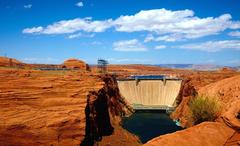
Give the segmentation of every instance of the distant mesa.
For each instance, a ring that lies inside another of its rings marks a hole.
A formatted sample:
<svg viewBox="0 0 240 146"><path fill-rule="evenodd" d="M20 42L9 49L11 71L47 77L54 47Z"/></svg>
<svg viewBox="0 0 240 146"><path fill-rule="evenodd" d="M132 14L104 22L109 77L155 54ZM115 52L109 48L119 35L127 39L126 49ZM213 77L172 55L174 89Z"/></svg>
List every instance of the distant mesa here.
<svg viewBox="0 0 240 146"><path fill-rule="evenodd" d="M0 57L0 67L9 67L24 68L28 68L46 70L66 69L83 70L90 70L89 65L87 64L83 61L78 59L72 58L65 60L63 64L27 64L12 58L4 57Z"/></svg>
<svg viewBox="0 0 240 146"><path fill-rule="evenodd" d="M222 68L221 68L217 71L223 73L227 73L236 72L238 70L233 68L228 67L224 67Z"/></svg>
<svg viewBox="0 0 240 146"><path fill-rule="evenodd" d="M88 63L87 65L84 61L73 58L71 58L66 60L65 60L61 67L63 68L70 69L78 69L85 70L89 70L89 68Z"/></svg>
<svg viewBox="0 0 240 146"><path fill-rule="evenodd" d="M0 57L0 66L5 67L21 67L25 65L25 64L15 59L6 57Z"/></svg>

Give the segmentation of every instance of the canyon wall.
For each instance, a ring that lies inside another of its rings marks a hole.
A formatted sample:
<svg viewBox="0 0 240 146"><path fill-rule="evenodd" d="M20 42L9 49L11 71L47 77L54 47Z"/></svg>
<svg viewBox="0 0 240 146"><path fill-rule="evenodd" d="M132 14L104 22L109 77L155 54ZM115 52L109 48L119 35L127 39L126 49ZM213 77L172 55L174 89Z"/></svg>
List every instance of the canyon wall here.
<svg viewBox="0 0 240 146"><path fill-rule="evenodd" d="M117 86L113 77L111 76L94 75L90 73L78 71L46 71L24 70L18 70L9 69L5 70L0 70L0 109L0 145L24 146L49 145L66 145L71 146L80 145L92 145L97 141L101 140L102 136L116 134L115 125L119 124L120 118L119 116L127 113L128 111L127 107L119 95ZM132 137L127 132L125 137ZM137 140L134 136L131 141ZM127 142L128 140L123 139L123 141Z"/></svg>
<svg viewBox="0 0 240 146"><path fill-rule="evenodd" d="M174 145L185 146L189 146L196 145L194 146L209 145L213 146L226 145L238 145L240 138L240 132L239 134L240 124L239 116L240 108L240 76L239 75L221 80L202 87L197 90L199 95L204 95L217 98L221 104L221 113L218 118L215 122L204 122L198 125L173 133L165 135L160 136L153 139L146 143L145 146L156 146L161 145L170 146ZM180 103L175 112L171 116L180 120L184 126L192 126L190 121L188 104L191 99L196 93L195 89L192 82L190 80L186 80L182 87L180 96L184 98L179 98Z"/></svg>

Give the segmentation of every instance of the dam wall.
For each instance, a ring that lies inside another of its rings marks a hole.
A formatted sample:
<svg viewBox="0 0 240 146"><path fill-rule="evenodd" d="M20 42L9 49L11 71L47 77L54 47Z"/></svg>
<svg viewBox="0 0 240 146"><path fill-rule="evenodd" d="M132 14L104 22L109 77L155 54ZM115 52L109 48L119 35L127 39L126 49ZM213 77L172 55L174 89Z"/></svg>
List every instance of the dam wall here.
<svg viewBox="0 0 240 146"><path fill-rule="evenodd" d="M118 81L118 85L120 92L121 96L123 96L126 100L128 102L134 107L142 106L143 107L173 107L177 96L178 96L181 86L181 84L182 80L177 79L173 80L169 79L163 80L158 79L156 80L120 80Z"/></svg>

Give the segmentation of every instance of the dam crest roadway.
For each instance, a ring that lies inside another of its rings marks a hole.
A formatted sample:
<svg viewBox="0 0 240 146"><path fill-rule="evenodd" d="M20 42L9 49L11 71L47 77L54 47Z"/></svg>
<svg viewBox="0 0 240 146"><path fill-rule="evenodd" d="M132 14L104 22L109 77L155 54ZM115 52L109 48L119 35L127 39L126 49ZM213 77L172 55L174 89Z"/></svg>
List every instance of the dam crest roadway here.
<svg viewBox="0 0 240 146"><path fill-rule="evenodd" d="M138 110L169 110L174 109L176 103L176 99L179 93L181 86L182 80L178 78L167 77L162 75L160 76L132 76L128 78L120 79L118 79L118 85L121 96L124 97L127 102L131 105L133 109Z"/></svg>

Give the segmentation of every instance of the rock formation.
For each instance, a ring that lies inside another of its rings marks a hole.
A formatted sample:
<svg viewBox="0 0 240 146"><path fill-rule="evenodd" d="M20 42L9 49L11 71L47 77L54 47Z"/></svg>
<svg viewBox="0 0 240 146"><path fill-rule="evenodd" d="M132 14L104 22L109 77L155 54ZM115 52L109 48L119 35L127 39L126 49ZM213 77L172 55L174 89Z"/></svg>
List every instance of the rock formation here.
<svg viewBox="0 0 240 146"><path fill-rule="evenodd" d="M191 122L188 117L189 115L189 110L188 103L191 99L192 98L197 94L197 92L192 83L190 79L185 79L182 84L179 94L176 100L178 105L174 112L171 114L171 118L180 122L182 127L188 127L192 125Z"/></svg>
<svg viewBox="0 0 240 146"><path fill-rule="evenodd" d="M240 129L240 122L238 118L237 120L236 114L237 116L240 111L240 75L236 76L219 81L215 83L208 85L204 87L199 90L199 94L207 95L211 97L217 97L221 103L222 105L222 112L221 116L225 123L229 125L231 127L236 129Z"/></svg>
<svg viewBox="0 0 240 146"><path fill-rule="evenodd" d="M192 145L196 146L209 145L213 146L226 145L237 145L240 141L240 135L239 131L240 127L240 120L239 116L240 108L240 75L225 79L224 79L214 83L208 85L199 89L198 94L205 95L212 97L217 97L222 104L222 111L220 116L217 120L217 122L204 122L198 125L170 134L160 136L151 140L144 145L146 146L156 146L160 145L169 146L175 145L184 146L192 146ZM192 96L187 96L190 94L186 94L182 100L179 106L176 110L172 115L173 118L178 117L182 118L187 117L188 113L188 102ZM184 126L190 126L186 118L185 120L180 119L181 122L186 122Z"/></svg>
<svg viewBox="0 0 240 146"><path fill-rule="evenodd" d="M222 123L212 122L205 122L196 126L170 134L163 135L153 139L147 142L144 146L222 146L226 143L227 139L233 135L234 131L234 130Z"/></svg>
<svg viewBox="0 0 240 146"><path fill-rule="evenodd" d="M136 146L140 145L137 138L119 126L120 115L127 114L130 110L125 101L120 97L116 82L113 76L107 75L100 75L82 71L88 68L87 64L81 61L74 59L70 59L63 64L63 67L81 70L61 71L44 71L25 69L18 69L0 68L0 145L26 146L47 145L65 145L69 146L80 145L86 146L96 145L100 146L104 145L123 146L127 145ZM194 73L185 71L186 73L184 78L189 77L183 84L178 100L179 105L173 117L180 119L183 124L187 125L187 119L184 119L188 113L188 102L197 90L200 93L207 93L211 95L217 95L225 104L222 113L217 122L206 122L182 131L158 137L148 142L146 145L214 145L221 145L225 142L228 144L236 143L236 138L240 137L238 132L234 131L239 129L239 91L239 76L232 77L218 82L217 81L237 74L236 72L218 73ZM168 73L175 72L169 69L161 69L154 67L144 69L144 66L136 66L127 69L128 74L140 70L144 70L144 73L158 73L162 71ZM21 62L4 58L0 60L0 66L22 66ZM32 65L24 65L31 68L40 67L60 67L58 66ZM184 71L178 71L178 73L184 73Z"/></svg>
<svg viewBox="0 0 240 146"><path fill-rule="evenodd" d="M218 72L223 73L229 73L236 72L236 69L227 67L222 67L224 68L220 68L218 71Z"/></svg>
<svg viewBox="0 0 240 146"><path fill-rule="evenodd" d="M217 93L222 91L219 88L216 90L208 87L215 85L216 84L221 84L219 87L221 86L227 88L231 90L232 87L229 85L230 86L225 86L223 82L223 84L220 83L222 82L229 79L229 83L234 84L237 86L239 85L238 81L230 81L232 79L228 77L233 77L237 75L237 73L221 73L223 74L217 73L213 73L205 72L203 73L195 73L191 75L185 75L181 77L184 79L182 86L179 96L177 99L177 101L179 104L176 109L171 115L172 119L181 121L180 122L182 127L187 127L192 126L192 122L189 119L189 109L188 104L191 99L199 92L200 94L203 93L212 92ZM232 93L227 91L226 90L226 93L224 90L225 94ZM228 95L227 97L232 97L232 95ZM228 102L230 100L226 99L227 103ZM214 95L209 95L212 96L216 96ZM236 89L233 90L236 91Z"/></svg>
<svg viewBox="0 0 240 146"><path fill-rule="evenodd" d="M76 59L72 58L70 59L69 59L65 61L64 62L62 66L62 68L72 69L76 69L87 70L89 69L89 66L83 61Z"/></svg>
<svg viewBox="0 0 240 146"><path fill-rule="evenodd" d="M110 76L100 76L82 72L80 71L47 71L25 70L8 70L0 70L0 123L0 145L26 146L49 145L62 145L73 146L81 144L83 145L87 143L88 146L101 139L103 135L113 135L119 131L119 115L124 113L128 110L124 107L124 103L119 97L116 86L112 77ZM126 145L129 141L137 143L137 139L127 132L125 134L125 138L121 139L122 143Z"/></svg>
<svg viewBox="0 0 240 146"><path fill-rule="evenodd" d="M5 67L21 67L25 64L15 59L4 57L0 57L0 66Z"/></svg>

